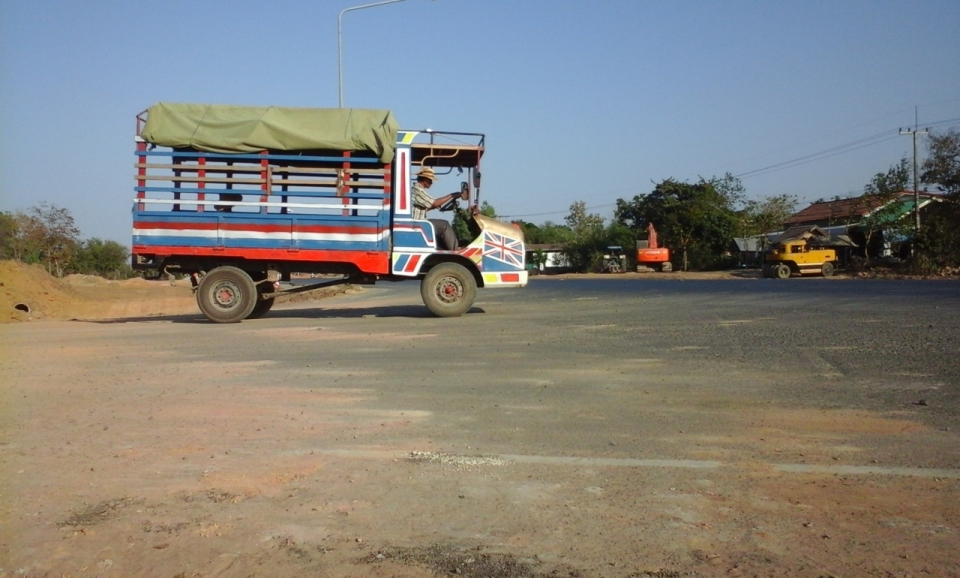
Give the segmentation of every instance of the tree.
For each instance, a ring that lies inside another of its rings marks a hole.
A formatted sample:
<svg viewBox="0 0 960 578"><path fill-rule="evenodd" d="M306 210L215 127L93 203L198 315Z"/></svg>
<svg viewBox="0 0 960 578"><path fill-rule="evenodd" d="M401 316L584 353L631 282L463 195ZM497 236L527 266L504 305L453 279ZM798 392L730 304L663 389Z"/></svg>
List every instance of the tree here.
<svg viewBox="0 0 960 578"><path fill-rule="evenodd" d="M922 165L924 183L940 185L946 192L943 202L932 206L917 239L918 258L929 266L917 266L918 269L933 269L960 265L960 229L957 225L960 221L960 130L952 129L944 133L930 136L929 155Z"/></svg>
<svg viewBox="0 0 960 578"><path fill-rule="evenodd" d="M569 214L564 218L570 233L570 237L564 244L564 256L568 264L576 270L581 271L588 271L598 268L606 245L606 239L604 233L604 221L601 216L587 213L586 203L582 201L577 201L571 204Z"/></svg>
<svg viewBox="0 0 960 578"><path fill-rule="evenodd" d="M930 136L928 157L922 164L922 179L924 183L933 184L939 184L949 195L960 195L960 130L952 129L941 134Z"/></svg>
<svg viewBox="0 0 960 578"><path fill-rule="evenodd" d="M901 218L904 213L901 197L910 180L911 172L911 163L905 156L899 163L891 166L886 173L877 173L864 188L864 193L857 201L857 206L864 215L859 224L864 236L864 244L865 254L869 255L868 249L878 232L887 240L905 237L911 233L911 226L908 220Z"/></svg>
<svg viewBox="0 0 960 578"><path fill-rule="evenodd" d="M569 209L569 214L564 218L567 225L573 234L575 239L582 239L594 235L597 231L602 229L604 221L601 216L587 213L586 203L582 201L577 201L572 203Z"/></svg>
<svg viewBox="0 0 960 578"><path fill-rule="evenodd" d="M795 213L798 200L794 195L783 194L769 197L759 200L753 200L747 201L744 211L748 218L748 236L755 236L777 231L782 229L784 222Z"/></svg>
<svg viewBox="0 0 960 578"><path fill-rule="evenodd" d="M96 238L92 238L81 243L76 252L70 265L70 269L78 273L93 274L115 279L130 277L133 273L128 263L129 253L127 248L113 241L106 241Z"/></svg>
<svg viewBox="0 0 960 578"><path fill-rule="evenodd" d="M4 213L0 223L0 240L3 244L2 255L28 263L40 263L46 266L49 272L57 276L62 276L67 269L79 243L79 231L68 209L44 202L29 208L26 212Z"/></svg>
<svg viewBox="0 0 960 578"><path fill-rule="evenodd" d="M455 211L452 225L457 239L469 239L472 241L476 235L471 233L468 216L463 211ZM496 211L492 204L486 201L482 201L479 212L483 215L492 218L497 218Z"/></svg>
<svg viewBox="0 0 960 578"><path fill-rule="evenodd" d="M630 202L618 198L615 219L630 228L636 234L644 234L649 223L653 223L656 228L664 246L680 253L683 271L689 268L707 268L719 265L736 230L736 216L729 204L728 197L717 190L714 180L709 181L702 179L693 184L667 179L657 184L652 192L646 195L635 196Z"/></svg>

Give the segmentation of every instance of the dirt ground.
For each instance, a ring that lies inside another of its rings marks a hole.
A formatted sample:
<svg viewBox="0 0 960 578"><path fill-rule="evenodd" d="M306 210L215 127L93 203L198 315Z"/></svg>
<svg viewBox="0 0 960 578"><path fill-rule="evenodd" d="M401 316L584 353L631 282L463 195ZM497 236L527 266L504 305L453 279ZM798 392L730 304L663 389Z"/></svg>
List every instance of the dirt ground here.
<svg viewBox="0 0 960 578"><path fill-rule="evenodd" d="M45 320L84 320L157 317L198 313L198 309L188 280L179 280L174 283L164 280L146 280L139 278L120 281L113 281L90 275L69 275L61 279L51 277L41 265L25 265L16 261L0 260L0 323ZM678 272L667 274L654 273L642 274L631 273L616 276L571 274L543 277L552 279L589 278L599 279L641 275L651 279L731 279L760 277L756 271L722 272ZM322 298L339 294L351 289L340 288L312 294L306 299ZM281 299L278 303L297 300L297 298Z"/></svg>
<svg viewBox="0 0 960 578"><path fill-rule="evenodd" d="M382 380L396 360L357 371L354 349L398 356L445 338L452 325L426 324L416 313L392 316L396 302L367 302L353 314L347 302L341 317L321 318L281 308L276 317L227 327L191 322L199 314L188 284L137 280L111 282L89 277L50 278L42 269L0 261L0 322L27 322L0 328L0 578L71 576L151 576L177 578L216 576L428 578L435 575L480 578L638 578L772 576L960 576L960 485L955 431L920 419L930 393L898 411L788 406L750 393L767 379L745 366L732 373L743 390L719 390L709 366L696 366L699 382L675 378L682 369L649 356L623 360L612 368L599 357L574 352L566 359L501 385L515 397L508 407L450 409L442 380L422 398L404 399ZM499 455L495 448L468 446L484 435L470 420L496 421L515 434L516 446L531 445L527 455ZM475 318L477 359L519 336L504 334L495 308ZM839 370L827 363L829 344L808 356L826 395L840 386ZM625 420L610 427L620 435L580 447L613 411L595 399L613 396ZM566 322L567 339L581 344L617 327ZM567 435L578 450L567 456L543 456L538 441ZM584 432L540 431L531 425L550 422L554 412L588 428ZM218 348L223 336L254 348L236 360ZM765 323L759 319L716 320L723 332ZM903 476L881 464L913 461L927 469ZM687 273L671 279L743 279L736 273ZM267 360L255 347L277 348L282 341L288 361ZM621 456L683 455L669 465ZM566 387L582 402L577 406L551 398ZM901 375L896 379L922 387L924 376ZM698 346L680 343L667 349L697 353ZM649 328L639 324L629 338L638 341ZM857 469L874 467L883 474L863 477ZM549 316L530 321L549 329ZM192 342L176 343L187 327ZM479 404L482 394L463 388Z"/></svg>
<svg viewBox="0 0 960 578"><path fill-rule="evenodd" d="M140 278L114 281L91 275L69 275L61 279L53 278L41 265L25 265L16 261L0 260L0 323L46 320L82 320L144 318L194 314L199 312L188 278L172 282L165 280L147 280ZM279 297L277 303L329 297L358 289L339 286L301 296Z"/></svg>

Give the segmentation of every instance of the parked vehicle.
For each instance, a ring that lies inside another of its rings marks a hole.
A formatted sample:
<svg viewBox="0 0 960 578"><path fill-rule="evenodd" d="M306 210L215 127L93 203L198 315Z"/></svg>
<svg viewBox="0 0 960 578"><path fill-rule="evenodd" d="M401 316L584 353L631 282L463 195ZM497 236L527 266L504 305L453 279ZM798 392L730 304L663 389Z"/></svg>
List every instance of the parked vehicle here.
<svg viewBox="0 0 960 578"><path fill-rule="evenodd" d="M626 270L626 256L623 252L622 246L608 246L607 251L603 256L601 272L608 273L624 273Z"/></svg>
<svg viewBox="0 0 960 578"><path fill-rule="evenodd" d="M265 315L280 294L316 289L316 285L281 291L277 281L297 273L336 276L323 286L342 283L371 284L381 280L420 279L423 303L437 316L460 316L472 307L478 287L523 287L527 282L523 233L519 228L479 214L480 162L484 152L484 134L472 133L400 130L389 110L248 107L159 103L137 116L136 156L137 183L133 211L132 265L135 269L189 274L194 283L199 309L211 321L227 323ZM440 210L458 211L469 223L471 238L455 250L439 250L432 222L413 218L411 181L419 167L432 167L440 179L462 175L461 191L468 208L463 211L455 198Z"/></svg>
<svg viewBox="0 0 960 578"><path fill-rule="evenodd" d="M648 223L648 240L637 240L637 272L647 272L651 271L672 272L672 264L670 260L670 252L668 248L659 247L657 239L657 233L653 223Z"/></svg>
<svg viewBox="0 0 960 578"><path fill-rule="evenodd" d="M764 257L763 273L764 277L771 278L786 279L794 275L821 275L828 278L833 275L837 261L835 249L811 246L807 239L796 239L775 244L767 252Z"/></svg>

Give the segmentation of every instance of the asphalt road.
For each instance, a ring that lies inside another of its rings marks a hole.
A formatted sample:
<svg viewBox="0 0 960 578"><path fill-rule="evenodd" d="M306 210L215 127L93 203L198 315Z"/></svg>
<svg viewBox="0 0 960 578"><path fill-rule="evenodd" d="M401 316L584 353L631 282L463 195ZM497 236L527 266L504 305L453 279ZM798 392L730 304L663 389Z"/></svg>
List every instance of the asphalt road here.
<svg viewBox="0 0 960 578"><path fill-rule="evenodd" d="M4 328L12 354L4 363L8 413L0 457L9 485L1 529L17 539L0 544L0 577L13 568L84 576L80 568L111 568L120 575L427 576L436 571L475 576L681 576L960 575L960 284L955 281L890 281L829 279L680 281L631 276L588 279L534 278L526 289L481 290L472 312L460 318L435 319L422 307L417 283L384 284L321 302L282 305L263 318L229 326L207 323L200 315L97 323L35 323Z"/></svg>

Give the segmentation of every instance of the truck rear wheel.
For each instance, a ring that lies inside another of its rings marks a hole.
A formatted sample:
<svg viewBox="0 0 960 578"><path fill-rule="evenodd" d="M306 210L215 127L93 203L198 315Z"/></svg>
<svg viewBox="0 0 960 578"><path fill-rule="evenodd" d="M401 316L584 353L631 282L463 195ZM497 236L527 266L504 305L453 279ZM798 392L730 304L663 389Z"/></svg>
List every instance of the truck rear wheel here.
<svg viewBox="0 0 960 578"><path fill-rule="evenodd" d="M234 267L225 266L216 268L204 275L199 284L197 292L197 299L199 307L204 315L210 320L219 323L235 323L249 317L257 303L257 289L252 279L246 272Z"/></svg>
<svg viewBox="0 0 960 578"><path fill-rule="evenodd" d="M822 265L821 272L824 277L831 277L834 272L834 266L831 262L827 262Z"/></svg>
<svg viewBox="0 0 960 578"><path fill-rule="evenodd" d="M275 302L275 298L270 298L266 299L259 299L254 306L251 312L247 317L247 319L257 319L269 312Z"/></svg>
<svg viewBox="0 0 960 578"><path fill-rule="evenodd" d="M275 289L273 283L261 282L257 284L257 300L251 312L246 319L258 319L270 311L275 302L275 298L269 298L265 299L261 298L262 294L271 292Z"/></svg>
<svg viewBox="0 0 960 578"><path fill-rule="evenodd" d="M781 279L788 279L791 275L791 270L789 266L782 263L776 267L774 271L776 278Z"/></svg>
<svg viewBox="0 0 960 578"><path fill-rule="evenodd" d="M453 317L463 315L471 308L475 300L477 287L475 277L464 267L456 263L443 263L431 268L421 282L421 296L426 307L435 315L442 317Z"/></svg>

